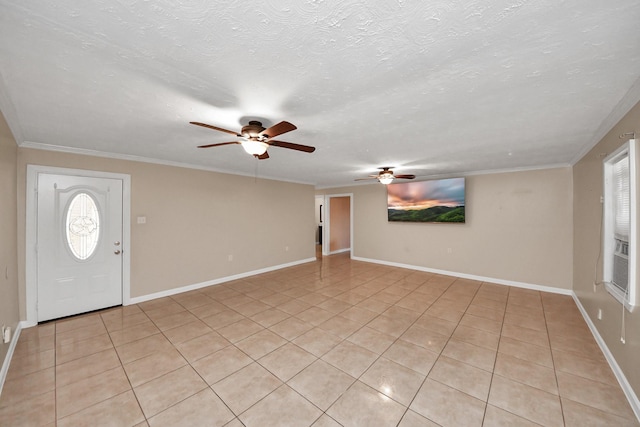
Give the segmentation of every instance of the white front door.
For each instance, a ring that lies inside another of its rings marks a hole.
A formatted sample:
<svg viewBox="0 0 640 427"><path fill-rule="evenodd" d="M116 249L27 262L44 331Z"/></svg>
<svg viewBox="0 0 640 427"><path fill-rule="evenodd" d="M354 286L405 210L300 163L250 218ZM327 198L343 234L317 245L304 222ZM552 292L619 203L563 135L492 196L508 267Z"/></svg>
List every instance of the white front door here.
<svg viewBox="0 0 640 427"><path fill-rule="evenodd" d="M39 173L37 184L37 321L43 321L122 304L123 300L122 254L123 218L123 181L118 179Z"/></svg>

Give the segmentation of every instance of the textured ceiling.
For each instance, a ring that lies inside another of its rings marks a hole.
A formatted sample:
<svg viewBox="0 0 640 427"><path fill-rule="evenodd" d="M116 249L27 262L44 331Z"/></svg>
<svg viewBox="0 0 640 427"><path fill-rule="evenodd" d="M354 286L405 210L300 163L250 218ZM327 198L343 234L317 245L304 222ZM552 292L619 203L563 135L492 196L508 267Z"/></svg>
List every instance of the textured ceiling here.
<svg viewBox="0 0 640 427"><path fill-rule="evenodd" d="M0 107L20 146L58 149L178 164L227 172L313 184L319 187L348 185L382 166L396 166L395 172L423 176L456 175L572 164L587 151L640 99L640 3L636 0L537 0L450 1L380 0L158 1L0 0ZM253 117L268 125L287 119L299 128L277 139L318 147L313 155L272 146L269 160L257 161L235 145L197 150L198 145L229 141L230 135L187 124L197 120L237 131Z"/></svg>

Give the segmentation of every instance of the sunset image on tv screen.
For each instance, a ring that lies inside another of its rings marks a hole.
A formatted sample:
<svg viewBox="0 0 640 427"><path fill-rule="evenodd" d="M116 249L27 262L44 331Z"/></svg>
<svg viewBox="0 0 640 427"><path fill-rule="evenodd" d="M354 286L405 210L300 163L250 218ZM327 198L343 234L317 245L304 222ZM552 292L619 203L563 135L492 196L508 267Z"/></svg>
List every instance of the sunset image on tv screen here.
<svg viewBox="0 0 640 427"><path fill-rule="evenodd" d="M465 178L446 179L389 184L387 188L388 210L388 220L402 222L426 222L449 223L465 223Z"/></svg>

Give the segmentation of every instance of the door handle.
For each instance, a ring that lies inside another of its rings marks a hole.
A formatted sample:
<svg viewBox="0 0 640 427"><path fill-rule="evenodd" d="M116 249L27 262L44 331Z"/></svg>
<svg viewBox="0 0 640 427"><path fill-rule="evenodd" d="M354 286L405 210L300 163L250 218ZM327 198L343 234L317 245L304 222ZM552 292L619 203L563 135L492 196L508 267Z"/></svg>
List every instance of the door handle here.
<svg viewBox="0 0 640 427"><path fill-rule="evenodd" d="M115 249L114 254L118 255L122 252L120 250L116 250Z"/></svg>

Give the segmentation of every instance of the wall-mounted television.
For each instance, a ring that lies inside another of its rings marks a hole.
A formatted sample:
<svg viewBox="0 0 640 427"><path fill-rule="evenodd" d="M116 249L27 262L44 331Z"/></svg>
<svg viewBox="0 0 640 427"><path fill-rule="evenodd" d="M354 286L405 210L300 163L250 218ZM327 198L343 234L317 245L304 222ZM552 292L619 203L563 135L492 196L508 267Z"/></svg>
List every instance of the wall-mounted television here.
<svg viewBox="0 0 640 427"><path fill-rule="evenodd" d="M443 223L465 223L465 178L451 178L425 181L394 183L387 185L388 222L420 222Z"/></svg>

